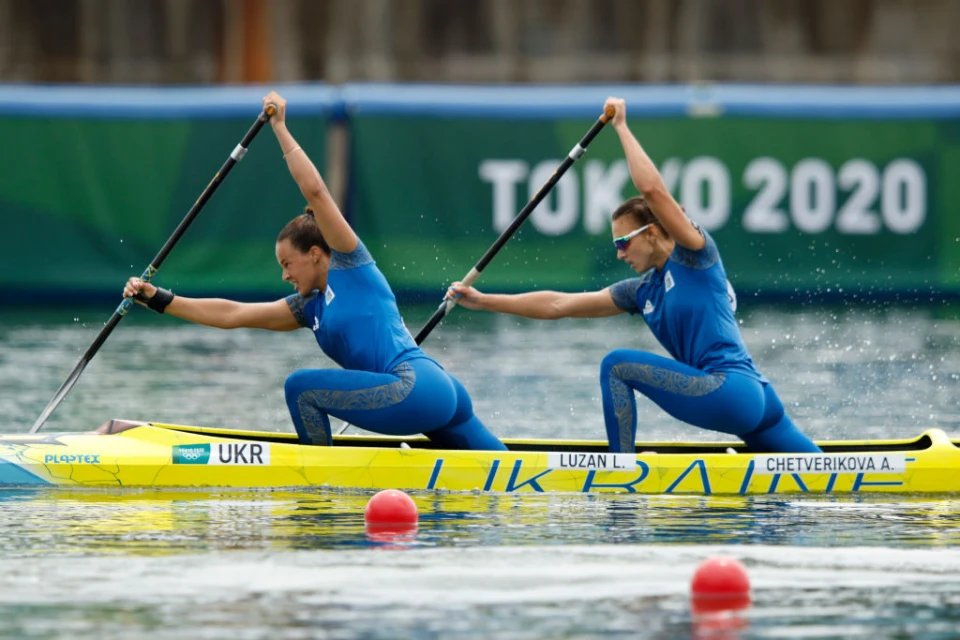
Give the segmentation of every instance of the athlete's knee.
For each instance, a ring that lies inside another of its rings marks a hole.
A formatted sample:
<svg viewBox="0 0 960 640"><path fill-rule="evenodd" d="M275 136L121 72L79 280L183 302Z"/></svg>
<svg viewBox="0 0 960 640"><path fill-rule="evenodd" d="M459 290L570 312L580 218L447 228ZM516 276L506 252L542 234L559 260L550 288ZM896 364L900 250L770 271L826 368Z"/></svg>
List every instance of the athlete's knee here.
<svg viewBox="0 0 960 640"><path fill-rule="evenodd" d="M292 373L285 379L284 390L286 398L294 400L305 390L308 388L308 380L309 376L306 370L297 370Z"/></svg>
<svg viewBox="0 0 960 640"><path fill-rule="evenodd" d="M600 370L601 374L601 381L606 379L614 372L616 366L626 362L636 361L637 357L638 351L629 349L616 349L605 355L601 362Z"/></svg>

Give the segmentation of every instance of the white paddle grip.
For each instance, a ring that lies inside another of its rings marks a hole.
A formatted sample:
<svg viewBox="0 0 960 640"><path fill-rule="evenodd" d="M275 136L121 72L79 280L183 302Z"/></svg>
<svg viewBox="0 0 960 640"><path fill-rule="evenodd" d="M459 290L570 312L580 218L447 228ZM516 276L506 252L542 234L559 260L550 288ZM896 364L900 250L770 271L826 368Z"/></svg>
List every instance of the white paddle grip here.
<svg viewBox="0 0 960 640"><path fill-rule="evenodd" d="M476 280L479 277L480 273L476 268L472 268L468 273L460 282L465 286L471 286ZM445 300L445 314L450 312L457 303L457 297Z"/></svg>
<svg viewBox="0 0 960 640"><path fill-rule="evenodd" d="M468 274L464 277L462 281L463 285L468 286L472 286L479 276L480 272L475 269L477 268L472 268Z"/></svg>

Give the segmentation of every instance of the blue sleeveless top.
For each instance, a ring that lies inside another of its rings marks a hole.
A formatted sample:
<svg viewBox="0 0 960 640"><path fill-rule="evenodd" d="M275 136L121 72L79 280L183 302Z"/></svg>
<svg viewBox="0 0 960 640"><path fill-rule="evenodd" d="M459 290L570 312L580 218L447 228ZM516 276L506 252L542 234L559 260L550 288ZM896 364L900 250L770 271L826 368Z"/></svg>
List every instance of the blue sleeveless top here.
<svg viewBox="0 0 960 640"><path fill-rule="evenodd" d="M388 373L399 363L416 358L429 358L419 347L404 324L399 312L394 294L363 243L359 242L357 248L349 254L332 251L326 287L322 294L318 289L306 297L296 294L287 297L286 301L300 325L311 329L324 353L344 369Z"/></svg>
<svg viewBox="0 0 960 640"><path fill-rule="evenodd" d="M705 246L696 252L677 245L662 269L652 269L639 277L621 281L608 288L617 307L631 314L641 313L653 334L674 359L706 372L734 371L762 382L768 381L757 369L744 344L735 318L736 296L726 276L715 241L704 229L697 227L706 240Z"/></svg>

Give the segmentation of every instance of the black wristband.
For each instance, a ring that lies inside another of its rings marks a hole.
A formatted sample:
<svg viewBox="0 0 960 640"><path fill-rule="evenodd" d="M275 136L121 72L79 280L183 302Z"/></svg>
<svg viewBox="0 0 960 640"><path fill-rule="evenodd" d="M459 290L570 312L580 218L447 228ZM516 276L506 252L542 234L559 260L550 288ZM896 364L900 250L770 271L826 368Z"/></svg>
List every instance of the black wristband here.
<svg viewBox="0 0 960 640"><path fill-rule="evenodd" d="M160 287L156 287L156 293L149 299L144 296L141 290L135 297L138 301L143 302L149 308L159 313L164 313L166 308L174 298L175 296L171 291Z"/></svg>

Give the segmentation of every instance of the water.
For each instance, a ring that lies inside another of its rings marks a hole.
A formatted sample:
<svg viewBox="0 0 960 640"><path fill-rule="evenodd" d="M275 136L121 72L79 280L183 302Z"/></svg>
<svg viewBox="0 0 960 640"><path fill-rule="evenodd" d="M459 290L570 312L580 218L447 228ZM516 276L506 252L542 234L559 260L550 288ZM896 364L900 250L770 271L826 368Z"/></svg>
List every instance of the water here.
<svg viewBox="0 0 960 640"><path fill-rule="evenodd" d="M368 535L363 526L364 491L127 491L19 490L0 493L0 637L101 638L155 637L254 638L793 638L960 638L960 501L950 496L806 497L732 497L415 494L422 520L416 533L383 538ZM910 437L933 425L959 435L960 315L951 306L904 309L891 305L868 308L753 307L740 314L748 347L803 429L816 438ZM138 310L120 325L43 430L88 430L113 417L280 431L291 431L282 396L283 378L296 367L325 366L311 335L205 329ZM425 346L472 391L478 415L500 436L603 438L596 368L604 352L623 345L660 351L637 319L537 322L458 310L429 337ZM29 428L111 313L98 309L4 309L0 315L0 432L22 432ZM751 575L755 603L741 615L707 620L690 614L688 583L699 561L720 553L743 561ZM641 400L641 434L653 440L714 440L721 436L675 423ZM405 309L409 326L417 330L434 308Z"/></svg>
<svg viewBox="0 0 960 640"><path fill-rule="evenodd" d="M772 380L795 422L814 438L888 438L913 436L932 426L960 432L960 410L956 401L960 375L960 306L904 308L891 304L872 307L751 307L739 313L745 340L758 367ZM49 420L44 430L88 430L113 417L210 426L292 431L282 393L284 378L296 368L329 366L309 332L279 333L249 330L225 331L200 327L138 309L120 324L82 375L78 384ZM604 437L598 379L599 360L611 349L628 346L665 354L639 319L622 316L598 320L536 321L457 309L426 339L423 347L466 384L473 397L477 416L502 437ZM15 432L29 428L95 337L113 309L85 308L60 310L13 309L0 312L0 431ZM710 440L718 435L678 423L641 398L638 437L654 440ZM433 311L433 306L404 309L407 322L415 333Z"/></svg>

